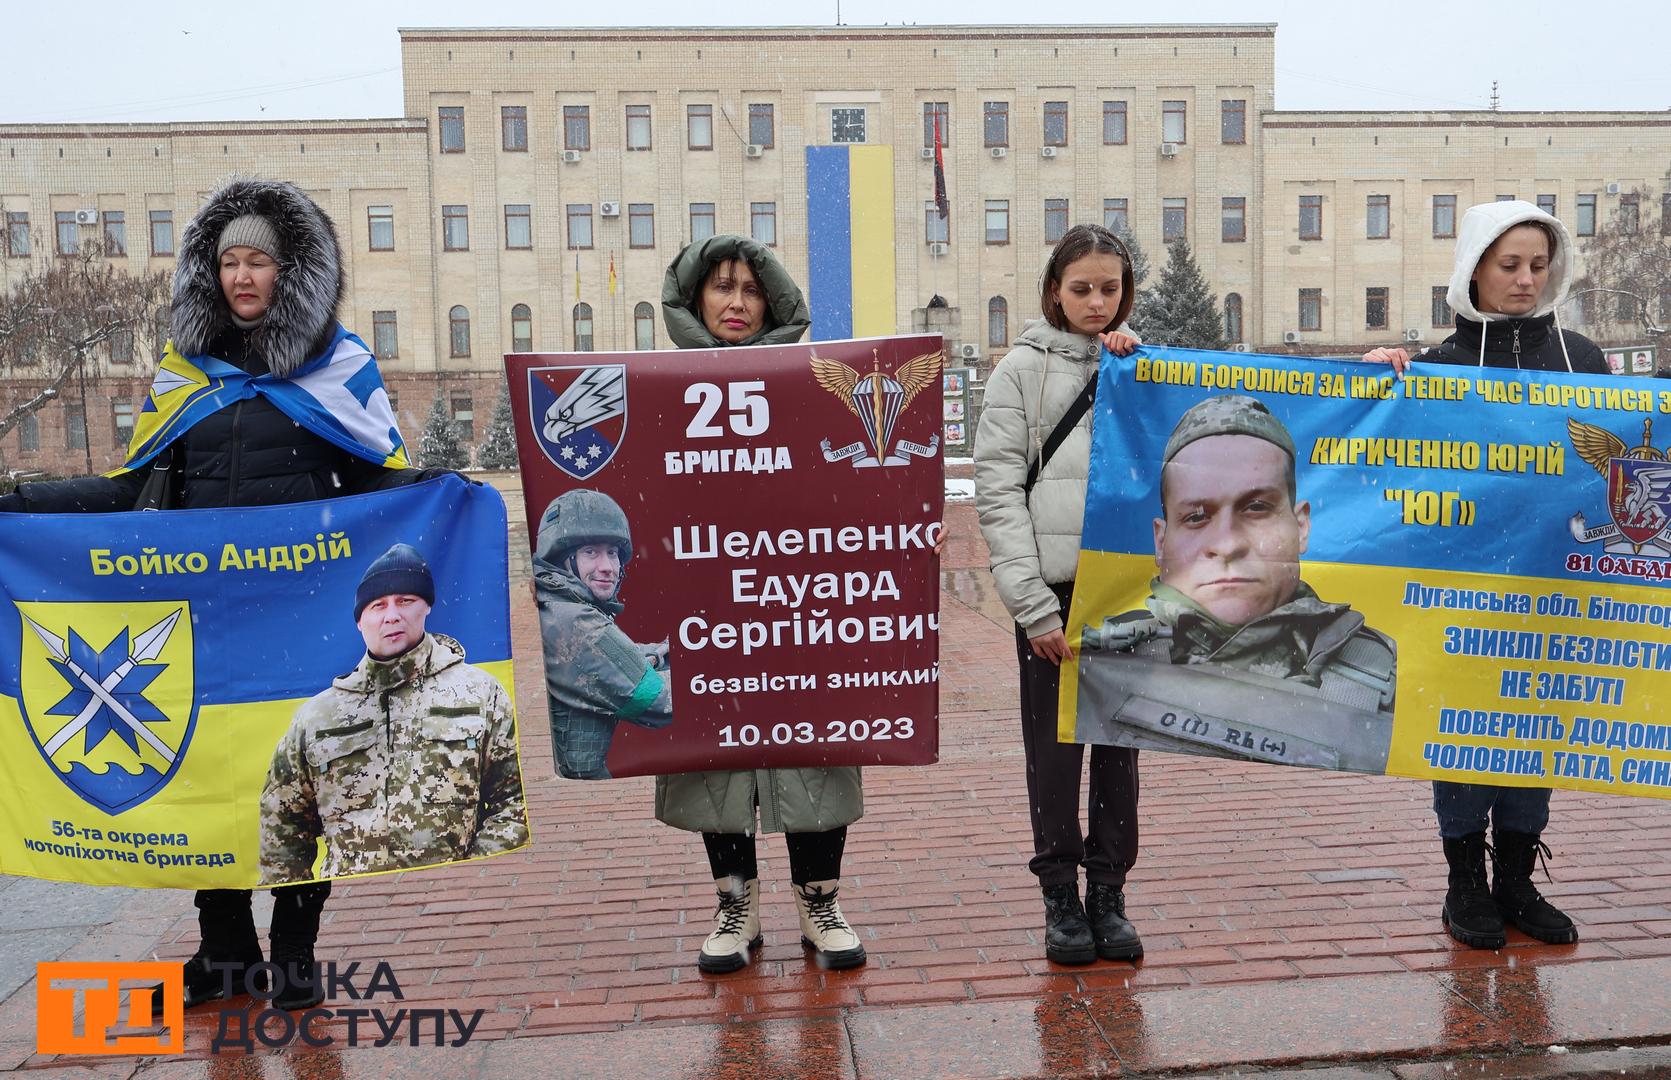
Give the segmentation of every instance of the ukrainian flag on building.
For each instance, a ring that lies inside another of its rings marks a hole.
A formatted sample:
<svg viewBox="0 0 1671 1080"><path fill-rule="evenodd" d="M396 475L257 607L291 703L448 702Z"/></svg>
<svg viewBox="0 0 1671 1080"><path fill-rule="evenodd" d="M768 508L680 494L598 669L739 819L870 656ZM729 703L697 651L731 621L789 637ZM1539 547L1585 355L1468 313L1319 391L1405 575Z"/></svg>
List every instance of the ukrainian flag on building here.
<svg viewBox="0 0 1671 1080"><path fill-rule="evenodd" d="M897 332L895 293L894 171L892 146L816 146L807 148L807 184L809 273L808 290L812 340L828 340L889 335Z"/></svg>

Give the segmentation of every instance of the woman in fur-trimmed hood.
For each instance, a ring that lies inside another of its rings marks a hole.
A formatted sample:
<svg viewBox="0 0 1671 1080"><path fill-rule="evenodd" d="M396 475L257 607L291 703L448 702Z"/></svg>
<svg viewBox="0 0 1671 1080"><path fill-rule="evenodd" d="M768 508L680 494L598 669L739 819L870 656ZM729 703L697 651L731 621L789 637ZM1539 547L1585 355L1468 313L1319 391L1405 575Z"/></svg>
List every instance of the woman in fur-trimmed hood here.
<svg viewBox="0 0 1671 1080"><path fill-rule="evenodd" d="M184 231L174 279L171 336L123 466L106 476L26 484L0 499L0 512L66 513L287 504L353 494L424 479L427 473L408 468L403 444L370 350L335 320L344 282L340 251L331 220L304 192L283 181L238 178L214 191ZM264 960L247 890L214 889L195 893L202 942L183 970L187 1006L221 998L229 985L240 992L246 970ZM313 980L313 949L330 882L275 887L270 958L287 977L273 1004L284 1009L311 1008L324 994Z"/></svg>

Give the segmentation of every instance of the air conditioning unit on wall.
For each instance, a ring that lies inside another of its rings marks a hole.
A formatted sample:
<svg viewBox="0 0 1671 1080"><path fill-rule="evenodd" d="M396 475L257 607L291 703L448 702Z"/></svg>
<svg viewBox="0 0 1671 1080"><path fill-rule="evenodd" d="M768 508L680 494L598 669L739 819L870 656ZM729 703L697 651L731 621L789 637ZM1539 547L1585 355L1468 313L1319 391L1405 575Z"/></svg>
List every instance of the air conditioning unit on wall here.
<svg viewBox="0 0 1671 1080"><path fill-rule="evenodd" d="M1300 335L1298 331L1292 330L1288 330L1283 332L1283 340L1285 344L1297 344L1300 340Z"/></svg>
<svg viewBox="0 0 1671 1080"><path fill-rule="evenodd" d="M75 220L78 225L98 225L98 211L91 209L80 209L75 211Z"/></svg>
<svg viewBox="0 0 1671 1080"><path fill-rule="evenodd" d="M1056 157L1058 153L1058 148L1054 146L1045 146L1041 148L1041 157L1048 159Z"/></svg>
<svg viewBox="0 0 1671 1080"><path fill-rule="evenodd" d="M929 253L933 256L943 256L947 254L949 250L949 244L944 242L929 242L928 247Z"/></svg>
<svg viewBox="0 0 1671 1080"><path fill-rule="evenodd" d="M562 159L564 163L571 164L578 164L582 159L582 154L580 150L564 150L562 154Z"/></svg>
<svg viewBox="0 0 1671 1080"><path fill-rule="evenodd" d="M1420 342L1423 338L1423 331L1419 328L1407 328L1404 332L1404 340L1407 342Z"/></svg>
<svg viewBox="0 0 1671 1080"><path fill-rule="evenodd" d="M1252 353L1252 348L1251 344L1244 342L1238 342L1230 345L1229 351L1244 353Z"/></svg>
<svg viewBox="0 0 1671 1080"><path fill-rule="evenodd" d="M1605 185L1605 194L1612 196L1620 194L1621 186L1619 182L1612 182Z"/></svg>
<svg viewBox="0 0 1671 1080"><path fill-rule="evenodd" d="M620 216L620 202L602 202L600 205L600 216L608 218Z"/></svg>
<svg viewBox="0 0 1671 1080"><path fill-rule="evenodd" d="M924 147L920 149L920 157L924 160L932 160L934 156L934 147Z"/></svg>
<svg viewBox="0 0 1671 1080"><path fill-rule="evenodd" d="M1178 155L1179 151L1179 144L1174 142L1161 142L1159 149L1159 154L1163 157L1174 157Z"/></svg>
<svg viewBox="0 0 1671 1080"><path fill-rule="evenodd" d="M745 151L746 158L759 158L763 157L764 147L759 144L747 144Z"/></svg>
<svg viewBox="0 0 1671 1080"><path fill-rule="evenodd" d="M959 354L960 358L968 360L975 360L980 358L980 349L978 345L974 343L962 343L959 348Z"/></svg>
<svg viewBox="0 0 1671 1080"><path fill-rule="evenodd" d="M993 158L998 159L1007 157L1007 147L999 146L990 148L990 153Z"/></svg>

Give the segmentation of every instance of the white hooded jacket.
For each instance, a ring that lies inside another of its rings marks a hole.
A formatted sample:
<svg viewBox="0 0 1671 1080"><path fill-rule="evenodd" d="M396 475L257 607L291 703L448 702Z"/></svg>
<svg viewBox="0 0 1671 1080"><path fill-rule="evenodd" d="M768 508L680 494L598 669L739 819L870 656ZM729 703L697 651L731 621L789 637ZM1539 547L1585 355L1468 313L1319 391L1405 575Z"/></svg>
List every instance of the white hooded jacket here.
<svg viewBox="0 0 1671 1080"><path fill-rule="evenodd" d="M1458 318L1482 324L1517 319L1535 319L1554 314L1555 338L1560 346L1567 371L1574 369L1560 325L1559 307L1566 301L1571 286L1574 269L1571 239L1562 221L1533 205L1519 200L1504 200L1469 207L1463 217L1458 233L1453 271L1446 299ZM1471 287L1473 275L1485 253L1502 234L1513 227L1535 221L1551 230L1554 238L1547 282L1532 312L1517 316L1481 312L1476 307ZM1484 365L1485 344L1489 333L1481 333L1479 364Z"/></svg>

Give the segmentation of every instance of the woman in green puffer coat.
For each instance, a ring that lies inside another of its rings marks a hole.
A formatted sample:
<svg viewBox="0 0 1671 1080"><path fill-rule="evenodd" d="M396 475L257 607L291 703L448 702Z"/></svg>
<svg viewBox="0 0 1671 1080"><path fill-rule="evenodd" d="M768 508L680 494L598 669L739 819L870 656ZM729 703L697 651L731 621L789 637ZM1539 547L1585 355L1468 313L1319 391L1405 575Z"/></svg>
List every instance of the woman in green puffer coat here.
<svg viewBox="0 0 1671 1080"><path fill-rule="evenodd" d="M847 826L863 815L861 769L849 766L713 771L657 777L656 816L676 828L702 832L718 897L715 928L703 943L698 960L702 972L721 973L742 969L761 940L755 832L784 831L804 947L815 949L817 963L828 968L849 968L866 962L864 947L839 910L837 894ZM667 331L677 347L690 349L794 343L803 336L811 322L802 292L767 247L742 236L718 235L685 246L669 267L664 278L662 304Z"/></svg>

